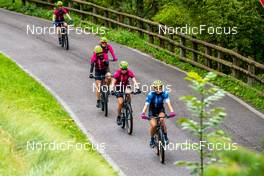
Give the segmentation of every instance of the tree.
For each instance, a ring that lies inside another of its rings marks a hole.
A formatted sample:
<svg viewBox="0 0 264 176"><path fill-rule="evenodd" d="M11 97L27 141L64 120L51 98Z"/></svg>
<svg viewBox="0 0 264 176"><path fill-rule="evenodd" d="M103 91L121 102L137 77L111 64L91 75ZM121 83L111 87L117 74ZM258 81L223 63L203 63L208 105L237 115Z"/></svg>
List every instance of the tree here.
<svg viewBox="0 0 264 176"><path fill-rule="evenodd" d="M184 166L188 167L191 171L191 175L197 175L204 176L204 167L211 163L218 161L213 150L208 150L210 142L229 142L230 140L226 135L219 127L224 118L226 114L223 108L217 107L211 108L212 104L224 96L223 90L213 86L208 88L208 82L216 78L216 74L211 72L210 72L203 78L194 72L189 72L186 78L188 80L192 83L191 86L192 89L199 94L199 98L194 96L186 96L180 97L186 104L189 111L191 111L193 117L199 120L195 120L184 118L180 118L178 122L181 124L182 128L192 133L199 140L201 145L199 146L198 151L200 158L200 162L195 162L179 161L175 164L179 166Z"/></svg>

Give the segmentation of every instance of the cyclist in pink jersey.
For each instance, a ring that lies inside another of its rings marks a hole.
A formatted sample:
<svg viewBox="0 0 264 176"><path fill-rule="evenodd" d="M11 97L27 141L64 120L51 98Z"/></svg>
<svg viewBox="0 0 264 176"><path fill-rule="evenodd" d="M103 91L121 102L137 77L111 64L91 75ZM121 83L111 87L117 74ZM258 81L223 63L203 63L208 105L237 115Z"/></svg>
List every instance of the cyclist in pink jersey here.
<svg viewBox="0 0 264 176"><path fill-rule="evenodd" d="M100 86L102 82L105 78L105 76L109 70L109 63L108 58L107 58L105 53L103 53L103 49L99 45L94 48L94 52L90 60L91 65L90 72L90 78L95 78L96 86L96 101L97 99L96 107L99 108L100 106L100 94L99 89L100 91ZM94 77L93 72L95 69L95 75Z"/></svg>
<svg viewBox="0 0 264 176"><path fill-rule="evenodd" d="M121 111L123 103L123 93L127 91L129 89L131 89L131 86L129 82L129 79L133 79L132 80L137 91L135 92L139 93L141 92L139 88L138 83L132 70L128 69L128 63L125 61L121 61L119 66L121 67L114 73L113 78L111 89L115 88L115 93L118 100L118 107L117 124L120 125L122 124L121 119ZM131 101L131 97L129 93L128 96L128 100Z"/></svg>

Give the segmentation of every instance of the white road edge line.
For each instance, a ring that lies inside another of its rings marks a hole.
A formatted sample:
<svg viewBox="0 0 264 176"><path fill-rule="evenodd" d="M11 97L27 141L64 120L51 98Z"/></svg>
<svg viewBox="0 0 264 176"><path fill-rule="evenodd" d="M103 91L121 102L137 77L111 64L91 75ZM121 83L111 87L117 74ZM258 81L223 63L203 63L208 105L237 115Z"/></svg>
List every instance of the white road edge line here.
<svg viewBox="0 0 264 176"><path fill-rule="evenodd" d="M257 110L255 108L248 104L244 101L236 96L226 91L226 94L245 107L249 110L254 113L261 118L264 119L264 114ZM156 59L153 57L136 49L123 45L125 47L129 49L142 55L150 58L156 61L157 62L158 62L169 67L177 70L178 71L185 73L187 76L187 72L177 67L166 63L157 59ZM210 85L216 86L214 84L210 83ZM217 85L216 87L218 87Z"/></svg>
<svg viewBox="0 0 264 176"><path fill-rule="evenodd" d="M43 86L46 90L50 92L61 105L64 109L65 111L69 113L69 114L74 120L77 125L87 137L91 144L95 146L99 146L99 144L95 139L91 133L87 131L78 118L75 114L63 99L54 91L40 79L32 73L27 69L21 65L15 60L7 54L4 52L0 50L0 53L4 54L6 56L14 62L25 72ZM120 176L126 176L125 174L113 160L103 149L100 149L100 147L96 147L98 152L103 156L103 157L113 168Z"/></svg>

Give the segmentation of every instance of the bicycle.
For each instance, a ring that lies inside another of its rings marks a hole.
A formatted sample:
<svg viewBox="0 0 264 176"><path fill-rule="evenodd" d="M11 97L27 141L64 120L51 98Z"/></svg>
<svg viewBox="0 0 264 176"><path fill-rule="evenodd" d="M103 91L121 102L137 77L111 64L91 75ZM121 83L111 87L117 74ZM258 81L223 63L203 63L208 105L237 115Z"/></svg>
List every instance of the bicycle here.
<svg viewBox="0 0 264 176"><path fill-rule="evenodd" d="M105 117L109 116L108 115L108 104L109 98L108 98L110 93L109 92L109 87L105 84L101 84L100 87L100 97L101 109L104 113ZM105 79L105 76L101 76L100 78ZM93 79L97 78L94 76L90 79L95 78Z"/></svg>
<svg viewBox="0 0 264 176"><path fill-rule="evenodd" d="M173 118L171 117L166 115L165 117L154 117L157 121L156 131L153 137L154 137L154 147L156 150L156 152L155 152L159 157L161 163L164 164L165 160L165 150L166 150L165 148L167 144L166 143L164 135L164 131L161 124L160 119L161 118Z"/></svg>
<svg viewBox="0 0 264 176"><path fill-rule="evenodd" d="M133 112L131 104L131 102L129 102L127 97L129 93L128 92L122 92L123 102L123 103L121 111L121 120L122 122L121 127L122 129L126 128L127 129L127 133L130 135L132 134L133 130ZM132 91L131 93L130 91L130 94L135 94L133 95L139 94L141 93ZM112 95L116 95L117 94L116 92Z"/></svg>
<svg viewBox="0 0 264 176"><path fill-rule="evenodd" d="M59 24L57 25L61 26L61 32L60 30L61 34L61 42L59 37L58 36L58 40L61 47L67 49L65 50L69 50L69 46L68 31L66 26L65 28L63 24L66 22L55 22L55 24Z"/></svg>

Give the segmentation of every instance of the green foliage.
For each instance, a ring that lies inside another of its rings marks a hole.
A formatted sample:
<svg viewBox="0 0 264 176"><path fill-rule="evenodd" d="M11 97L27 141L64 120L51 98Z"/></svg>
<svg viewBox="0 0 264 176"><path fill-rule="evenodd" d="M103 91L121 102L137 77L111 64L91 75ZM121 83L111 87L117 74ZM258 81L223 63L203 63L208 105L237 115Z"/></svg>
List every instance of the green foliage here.
<svg viewBox="0 0 264 176"><path fill-rule="evenodd" d="M216 27L237 27L238 34L232 35L220 35L216 34L212 35L206 33L196 36L200 39L208 41L239 52L245 55L251 56L259 62L264 63L263 59L264 53L263 46L264 48L264 18L263 9L260 4L257 0L198 0L200 1L194 0L180 0L176 1L176 0L168 5L164 5L163 9L160 11L158 13L154 18L156 20L172 26L179 26L183 25L177 21L182 21L186 24L190 24L191 26L195 26L204 25ZM175 9L177 12L169 13L171 9Z"/></svg>
<svg viewBox="0 0 264 176"><path fill-rule="evenodd" d="M211 108L214 102L219 101L224 95L224 91L216 87L208 87L208 83L216 78L216 73L210 72L203 77L194 72L189 72L187 75L186 80L190 81L191 83L190 87L196 92L198 93L200 98L193 96L184 96L179 99L185 102L188 109L192 114L192 116L199 120L197 121L190 119L185 118L181 118L177 121L182 127L182 129L187 130L193 134L197 139L205 145L199 146L200 163L194 162L195 163L179 161L175 163L179 166L184 166L188 167L191 171L191 175L199 175L203 176L203 172L204 166L208 165L217 160L215 155L213 154L214 150L208 150L207 146L212 142L216 142L215 140L222 143L230 140L225 134L219 127L223 120L226 114L223 108L217 107Z"/></svg>
<svg viewBox="0 0 264 176"><path fill-rule="evenodd" d="M208 166L205 170L205 176L257 176L263 176L264 174L264 154L257 154L248 150L240 148L239 150L231 151L226 151L219 153L219 156L222 162L220 163L216 163Z"/></svg>

